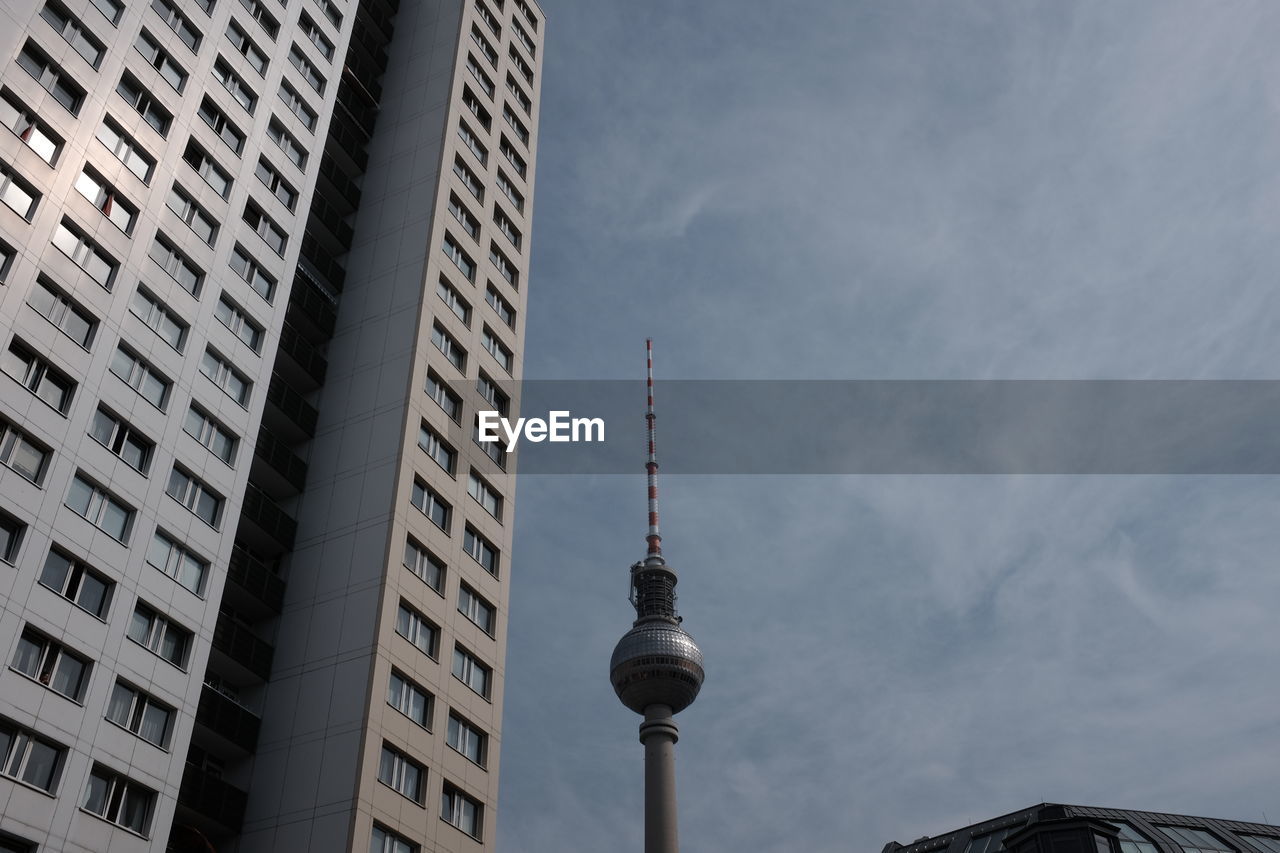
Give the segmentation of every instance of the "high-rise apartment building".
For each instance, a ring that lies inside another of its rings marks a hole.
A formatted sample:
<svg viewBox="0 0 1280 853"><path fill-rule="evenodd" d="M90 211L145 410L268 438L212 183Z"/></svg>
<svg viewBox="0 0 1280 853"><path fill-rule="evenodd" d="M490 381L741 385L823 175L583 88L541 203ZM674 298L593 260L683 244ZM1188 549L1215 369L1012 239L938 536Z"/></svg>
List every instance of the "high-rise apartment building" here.
<svg viewBox="0 0 1280 853"><path fill-rule="evenodd" d="M465 851L493 848L514 487L511 466L498 447L475 441L475 412L518 406L513 381L520 377L544 19L532 0L10 0L0 6L0 457L0 851Z"/></svg>

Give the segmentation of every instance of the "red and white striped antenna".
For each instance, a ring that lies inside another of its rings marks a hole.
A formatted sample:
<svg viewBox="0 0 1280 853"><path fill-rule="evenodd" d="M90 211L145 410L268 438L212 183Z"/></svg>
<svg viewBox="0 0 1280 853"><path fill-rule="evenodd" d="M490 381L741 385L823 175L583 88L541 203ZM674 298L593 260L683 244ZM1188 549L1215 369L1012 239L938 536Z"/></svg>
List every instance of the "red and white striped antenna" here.
<svg viewBox="0 0 1280 853"><path fill-rule="evenodd" d="M652 348L652 338L646 338L647 369L647 413L648 455L646 465L648 492L648 533L646 537L648 545L646 561L663 563L658 511L658 488L657 484L658 464L656 454L653 363Z"/></svg>

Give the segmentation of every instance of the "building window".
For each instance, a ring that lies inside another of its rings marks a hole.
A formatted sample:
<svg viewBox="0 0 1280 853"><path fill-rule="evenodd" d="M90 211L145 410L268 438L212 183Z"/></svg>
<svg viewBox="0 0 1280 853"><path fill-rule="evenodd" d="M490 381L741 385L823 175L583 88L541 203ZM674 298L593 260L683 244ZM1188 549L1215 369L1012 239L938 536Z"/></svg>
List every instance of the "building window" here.
<svg viewBox="0 0 1280 853"><path fill-rule="evenodd" d="M297 70L310 87L318 94L322 94L326 85L325 79L320 73L318 69L305 55L298 44L293 43L289 55L289 61Z"/></svg>
<svg viewBox="0 0 1280 853"><path fill-rule="evenodd" d="M501 416L506 417L509 410L509 398L498 386L481 371L477 381L477 390L484 400L490 404Z"/></svg>
<svg viewBox="0 0 1280 853"><path fill-rule="evenodd" d="M504 345L486 324L482 336L482 345L505 370L510 374L513 364L513 352Z"/></svg>
<svg viewBox="0 0 1280 853"><path fill-rule="evenodd" d="M149 183L155 162L134 139L126 133L111 118L105 118L95 137L137 177L145 183Z"/></svg>
<svg viewBox="0 0 1280 853"><path fill-rule="evenodd" d="M284 125L273 115L268 125L268 135L285 154L288 159L300 169L304 169L308 155L293 135L286 130Z"/></svg>
<svg viewBox="0 0 1280 853"><path fill-rule="evenodd" d="M211 99L206 96L202 100L198 113L201 120L205 122L232 152L238 156L242 152L245 141L245 135L239 128L234 125L226 115Z"/></svg>
<svg viewBox="0 0 1280 853"><path fill-rule="evenodd" d="M509 55L515 65L524 77L528 83L532 84L534 76L531 68L525 60L521 57L513 44L509 46Z"/></svg>
<svg viewBox="0 0 1280 853"><path fill-rule="evenodd" d="M460 399L434 371L429 371L426 383L426 390L428 394L445 412L454 422L460 422L462 404Z"/></svg>
<svg viewBox="0 0 1280 853"><path fill-rule="evenodd" d="M267 56L253 41L246 32L233 18L229 23L226 33L226 37L236 51L245 56L251 66L262 76L269 62Z"/></svg>
<svg viewBox="0 0 1280 853"><path fill-rule="evenodd" d="M480 767L484 767L486 763L487 735L477 727L465 720L455 712L451 710L449 715L446 739L447 745L463 755Z"/></svg>
<svg viewBox="0 0 1280 853"><path fill-rule="evenodd" d="M516 99L524 111L527 115L531 114L532 105L532 101L519 85L511 74L507 74L506 79L506 88Z"/></svg>
<svg viewBox="0 0 1280 853"><path fill-rule="evenodd" d="M135 42L135 48L160 75L176 92L181 93L185 87L188 76L187 72L183 69L149 32L144 27Z"/></svg>
<svg viewBox="0 0 1280 853"><path fill-rule="evenodd" d="M41 195L8 164L0 163L0 200L25 220L29 222L33 215Z"/></svg>
<svg viewBox="0 0 1280 853"><path fill-rule="evenodd" d="M496 66L498 55L496 50L482 32L477 25L473 24L471 28L471 36L473 41L479 48L491 65Z"/></svg>
<svg viewBox="0 0 1280 853"><path fill-rule="evenodd" d="M219 196L226 198L229 194L232 184L232 178L193 137L188 143L183 155L183 159Z"/></svg>
<svg viewBox="0 0 1280 853"><path fill-rule="evenodd" d="M112 26L117 25L124 11L124 6L121 0L91 0L92 5L101 12Z"/></svg>
<svg viewBox="0 0 1280 853"><path fill-rule="evenodd" d="M127 633L128 637L181 669L185 670L193 634L159 615L155 610L139 601L136 605Z"/></svg>
<svg viewBox="0 0 1280 853"><path fill-rule="evenodd" d="M494 205L493 220L499 229L514 247L519 251L522 241L522 235L508 215L496 204Z"/></svg>
<svg viewBox="0 0 1280 853"><path fill-rule="evenodd" d="M250 319L246 312L230 299L225 292L221 295L218 304L215 309L215 317L256 354L260 353L262 341L265 333L263 329Z"/></svg>
<svg viewBox="0 0 1280 853"><path fill-rule="evenodd" d="M475 8L479 16L486 24L494 34L500 37L501 33L501 27L499 21L481 0L475 0Z"/></svg>
<svg viewBox="0 0 1280 853"><path fill-rule="evenodd" d="M420 805L424 803L424 782L426 771L421 765L384 742L379 765L378 780L412 801Z"/></svg>
<svg viewBox="0 0 1280 853"><path fill-rule="evenodd" d="M478 138L471 130L465 122L460 119L458 127L458 135L462 140L466 146L478 160L482 166L487 164L488 151L480 142ZM476 235L472 233L473 238Z"/></svg>
<svg viewBox="0 0 1280 853"><path fill-rule="evenodd" d="M112 538L126 545L131 529L135 511L112 494L100 486L86 479L82 473L77 473L68 491L66 506Z"/></svg>
<svg viewBox="0 0 1280 853"><path fill-rule="evenodd" d="M419 845L411 842L407 839L387 829L375 824L372 833L370 853L419 853L420 849Z"/></svg>
<svg viewBox="0 0 1280 853"><path fill-rule="evenodd" d="M326 60L332 60L334 53L334 47L332 43L323 33L315 22L304 12L299 18L299 30L316 48Z"/></svg>
<svg viewBox="0 0 1280 853"><path fill-rule="evenodd" d="M241 0L241 4L250 14L272 41L276 40L279 30L279 23L267 10L264 4L258 0Z"/></svg>
<svg viewBox="0 0 1280 853"><path fill-rule="evenodd" d="M287 236L284 230L268 216L256 202L251 200L246 203L242 218L267 245L274 252L279 255L283 255L287 242Z"/></svg>
<svg viewBox="0 0 1280 853"><path fill-rule="evenodd" d="M504 119L523 144L528 145L530 138L530 133L526 126L522 123L513 110L506 104L504 104Z"/></svg>
<svg viewBox="0 0 1280 853"><path fill-rule="evenodd" d="M467 525L464 532L464 551L492 575L497 576L499 567L499 553L496 547L471 527Z"/></svg>
<svg viewBox="0 0 1280 853"><path fill-rule="evenodd" d="M396 632L406 639L426 655L435 659L438 653L439 629L431 623L421 614L401 600L397 615Z"/></svg>
<svg viewBox="0 0 1280 853"><path fill-rule="evenodd" d="M538 28L538 20L530 8L524 0L515 0L515 7L522 12L532 28L536 32Z"/></svg>
<svg viewBox="0 0 1280 853"><path fill-rule="evenodd" d="M424 421L420 424L420 433L418 441L419 446L451 476L456 472L457 451L442 439L438 433Z"/></svg>
<svg viewBox="0 0 1280 853"><path fill-rule="evenodd" d="M441 804L441 819L479 841L483 819L483 805L446 782L443 789Z"/></svg>
<svg viewBox="0 0 1280 853"><path fill-rule="evenodd" d="M318 120L318 115L313 109L309 107L303 98L286 80L281 85L278 94L279 98L286 106L302 123L308 131L314 131Z"/></svg>
<svg viewBox="0 0 1280 853"><path fill-rule="evenodd" d="M467 62L467 69L486 93L488 97L492 98L495 93L495 86L493 82L483 70L472 54L468 53Z"/></svg>
<svg viewBox="0 0 1280 853"><path fill-rule="evenodd" d="M161 411L165 410L172 383L146 360L121 343L118 347L109 366L110 371L136 391L151 404Z"/></svg>
<svg viewBox="0 0 1280 853"><path fill-rule="evenodd" d="M147 474L154 449L154 443L141 434L135 427L100 405L90 425L89 434L94 440L101 444L131 467L144 475Z"/></svg>
<svg viewBox="0 0 1280 853"><path fill-rule="evenodd" d="M215 61L213 68L214 75L233 99L249 113L253 113L257 100L257 95L232 68L223 57L219 56Z"/></svg>
<svg viewBox="0 0 1280 853"><path fill-rule="evenodd" d="M165 492L211 527L218 530L225 499L197 477L176 464L172 470Z"/></svg>
<svg viewBox="0 0 1280 853"><path fill-rule="evenodd" d="M16 250L10 245L2 240L0 240L0 284L4 284L12 268L14 258L16 254Z"/></svg>
<svg viewBox="0 0 1280 853"><path fill-rule="evenodd" d="M475 263L471 258L457 243L452 236L446 233L442 247L445 254L464 275L468 281L474 281L476 268Z"/></svg>
<svg viewBox="0 0 1280 853"><path fill-rule="evenodd" d="M29 39L25 44L17 59L18 64L25 70L66 109L73 115L78 115L79 110L85 99L85 91L71 80L74 78L58 65Z"/></svg>
<svg viewBox="0 0 1280 853"><path fill-rule="evenodd" d="M40 485L52 455L51 451L34 441L28 434L9 423L0 419L0 463L6 466L34 484Z"/></svg>
<svg viewBox="0 0 1280 853"><path fill-rule="evenodd" d="M492 670L481 662L474 656L455 644L452 670L452 674L485 699L489 699L492 676Z"/></svg>
<svg viewBox="0 0 1280 853"><path fill-rule="evenodd" d="M152 0L151 8L159 17L179 38L191 51L195 52L203 36L178 9L173 0Z"/></svg>
<svg viewBox="0 0 1280 853"><path fill-rule="evenodd" d="M176 542L161 530L156 530L147 555L147 562L171 577L197 596L202 596L210 564Z"/></svg>
<svg viewBox="0 0 1280 853"><path fill-rule="evenodd" d="M504 470L506 469L506 461L507 453L501 439L497 440L481 440L479 430L479 420L478 415L473 430L473 440L494 463Z"/></svg>
<svg viewBox="0 0 1280 853"><path fill-rule="evenodd" d="M231 268L252 287L254 291L270 304L272 300L276 284L276 280L265 272L259 263L248 254L241 245L237 243L234 248L230 261Z"/></svg>
<svg viewBox="0 0 1280 853"><path fill-rule="evenodd" d="M521 178L526 178L527 168L525 160L518 154L504 134L500 140L499 150Z"/></svg>
<svg viewBox="0 0 1280 853"><path fill-rule="evenodd" d="M453 313L463 324L469 326L471 307L451 285L442 276L437 285L437 293Z"/></svg>
<svg viewBox="0 0 1280 853"><path fill-rule="evenodd" d="M469 475L468 494L490 514L496 519L501 520L503 503L502 496L472 470Z"/></svg>
<svg viewBox="0 0 1280 853"><path fill-rule="evenodd" d="M498 247L496 243L491 242L489 259L504 279L516 289L519 285L519 273L515 266Z"/></svg>
<svg viewBox="0 0 1280 853"><path fill-rule="evenodd" d="M463 161L460 155L455 157L453 170L455 174L463 183L471 193L477 200L483 201L484 193L483 185L479 179Z"/></svg>
<svg viewBox="0 0 1280 853"><path fill-rule="evenodd" d="M130 304L130 310L138 317L175 351L181 353L184 347L188 326L182 321L157 297L144 287L139 285Z"/></svg>
<svg viewBox="0 0 1280 853"><path fill-rule="evenodd" d="M198 267L162 233L158 232L148 254L154 261L187 292L198 297L205 273Z"/></svg>
<svg viewBox="0 0 1280 853"><path fill-rule="evenodd" d="M64 141L55 134L39 119L34 111L28 107L7 88L0 92L0 122L22 141L49 165L55 165Z"/></svg>
<svg viewBox="0 0 1280 853"><path fill-rule="evenodd" d="M146 693L121 681L116 681L106 712L106 719L137 735L144 740L162 749L168 749L175 709L161 703Z"/></svg>
<svg viewBox="0 0 1280 853"><path fill-rule="evenodd" d="M407 537L403 565L416 575L437 592L442 592L447 569L446 564L427 549L411 537Z"/></svg>
<svg viewBox="0 0 1280 853"><path fill-rule="evenodd" d="M171 210L206 244L212 246L216 238L218 226L213 216L206 210L183 188L175 182L167 200L167 206Z"/></svg>
<svg viewBox="0 0 1280 853"><path fill-rule="evenodd" d="M212 349L206 349L200 368L201 372L233 400L242 406L247 406L252 384L250 380Z"/></svg>
<svg viewBox="0 0 1280 853"><path fill-rule="evenodd" d="M233 464L239 440L225 425L193 403L190 408L184 423L184 431L228 465Z"/></svg>
<svg viewBox="0 0 1280 853"><path fill-rule="evenodd" d="M469 235L474 239L478 238L480 225L478 221L468 210L456 194L450 192L449 211Z"/></svg>
<svg viewBox="0 0 1280 853"><path fill-rule="evenodd" d="M159 133L161 137L166 137L172 122L172 116L138 80L130 72L125 72L116 90L121 97L142 116L145 122Z"/></svg>
<svg viewBox="0 0 1280 853"><path fill-rule="evenodd" d="M101 249L98 244L83 234L79 229L64 219L59 224L54 234L52 244L65 254L91 278L107 290L111 290L118 263Z"/></svg>
<svg viewBox="0 0 1280 853"><path fill-rule="evenodd" d="M1173 840L1186 853L1234 853L1232 848L1207 831L1195 828L1164 825L1157 825L1158 829Z"/></svg>
<svg viewBox="0 0 1280 853"><path fill-rule="evenodd" d="M448 534L451 520L451 506L423 481L415 477L412 489L411 503L431 520L438 527Z"/></svg>
<svg viewBox="0 0 1280 853"><path fill-rule="evenodd" d="M525 48L531 57L536 57L536 48L532 39L529 35L517 21L512 21L512 28L519 41Z"/></svg>
<svg viewBox="0 0 1280 853"><path fill-rule="evenodd" d="M156 796L154 792L98 764L94 764L89 778L82 807L87 811L144 837L148 835Z"/></svg>
<svg viewBox="0 0 1280 853"><path fill-rule="evenodd" d="M468 86L464 86L463 96L462 99L464 104L473 114L481 126L487 131L491 130L491 117Z"/></svg>
<svg viewBox="0 0 1280 853"><path fill-rule="evenodd" d="M508 179L502 171L498 169L497 178L497 184L499 188L517 210L519 212L523 213L524 209L524 197L515 187L513 183Z"/></svg>
<svg viewBox="0 0 1280 853"><path fill-rule="evenodd" d="M1235 833L1258 847L1271 853L1280 853L1280 837L1267 836L1241 833ZM1113 820L1108 822L1116 823Z"/></svg>
<svg viewBox="0 0 1280 853"><path fill-rule="evenodd" d="M259 159L255 173L258 178L288 210L293 211L298 200L298 193L264 157Z"/></svg>
<svg viewBox="0 0 1280 853"><path fill-rule="evenodd" d="M70 601L78 607L99 619L105 619L114 588L114 583L96 570L56 548L52 548L47 557L39 579L40 584Z"/></svg>
<svg viewBox="0 0 1280 853"><path fill-rule="evenodd" d="M430 730L430 722L432 706L432 696L410 679L393 669L390 676L387 703L425 729Z"/></svg>
<svg viewBox="0 0 1280 853"><path fill-rule="evenodd" d="M67 413L74 393L75 383L34 353L28 346L15 337L0 359L0 368L27 389L63 415Z"/></svg>
<svg viewBox="0 0 1280 853"><path fill-rule="evenodd" d="M54 691L78 703L82 698L86 688L91 667L91 662L28 626L22 631L12 663L12 668L34 679Z"/></svg>
<svg viewBox="0 0 1280 853"><path fill-rule="evenodd" d="M458 344L454 338L450 335L438 323L433 325L432 336L432 342L449 361L460 371L465 370L466 352Z"/></svg>
<svg viewBox="0 0 1280 853"><path fill-rule="evenodd" d="M322 11L325 16L336 29L340 29L342 23L343 17L334 3L329 0L311 0Z"/></svg>
<svg viewBox="0 0 1280 853"><path fill-rule="evenodd" d="M0 510L0 560L13 565L16 560L26 526L15 518Z"/></svg>
<svg viewBox="0 0 1280 853"><path fill-rule="evenodd" d="M0 773L53 795L58 782L67 749L5 719L0 719ZM8 849L9 840L7 836L0 838L0 849ZM20 848L14 847L15 850L33 850L34 847Z"/></svg>
<svg viewBox="0 0 1280 853"><path fill-rule="evenodd" d="M496 624L496 608L464 583L460 585L458 605L457 610L491 637L494 635Z"/></svg>
<svg viewBox="0 0 1280 853"><path fill-rule="evenodd" d="M61 332L82 348L88 350L92 342L97 326L97 320L88 311L72 300L56 287L45 276L40 275L28 298L28 304L38 313L50 322Z"/></svg>
<svg viewBox="0 0 1280 853"><path fill-rule="evenodd" d="M495 286L488 284L486 291L486 302L509 328L514 328L515 322L515 310L507 300L503 298Z"/></svg>

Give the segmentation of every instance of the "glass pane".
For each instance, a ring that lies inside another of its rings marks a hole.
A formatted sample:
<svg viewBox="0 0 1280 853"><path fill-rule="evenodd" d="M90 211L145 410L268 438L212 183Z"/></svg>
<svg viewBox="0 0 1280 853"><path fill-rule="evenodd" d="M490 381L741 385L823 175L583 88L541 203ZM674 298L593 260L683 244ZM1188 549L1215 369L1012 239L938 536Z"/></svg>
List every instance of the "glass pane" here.
<svg viewBox="0 0 1280 853"><path fill-rule="evenodd" d="M40 579L42 584L61 593L65 589L66 581L72 567L72 561L55 551L49 551Z"/></svg>
<svg viewBox="0 0 1280 853"><path fill-rule="evenodd" d="M108 797L111 785L110 781L100 776L96 770L90 777L85 796L84 809L99 815L105 815Z"/></svg>
<svg viewBox="0 0 1280 853"><path fill-rule="evenodd" d="M56 691L72 699L78 699L81 685L86 669L84 662L64 653L59 656L56 670L52 679L51 687Z"/></svg>
<svg viewBox="0 0 1280 853"><path fill-rule="evenodd" d="M167 743L167 733L170 715L169 711L152 704L148 703L144 710L139 734L142 738L152 743L163 746Z"/></svg>
<svg viewBox="0 0 1280 853"><path fill-rule="evenodd" d="M39 665L40 657L44 647L44 643L35 640L24 634L19 641L12 664L15 669L31 677L36 677Z"/></svg>
<svg viewBox="0 0 1280 853"><path fill-rule="evenodd" d="M86 571L82 574L79 592L77 596L77 604L84 609L97 616L101 616L106 603L109 588L108 584L96 576Z"/></svg>
<svg viewBox="0 0 1280 853"><path fill-rule="evenodd" d="M127 728L135 692L121 684L117 683L113 689L105 718Z"/></svg>

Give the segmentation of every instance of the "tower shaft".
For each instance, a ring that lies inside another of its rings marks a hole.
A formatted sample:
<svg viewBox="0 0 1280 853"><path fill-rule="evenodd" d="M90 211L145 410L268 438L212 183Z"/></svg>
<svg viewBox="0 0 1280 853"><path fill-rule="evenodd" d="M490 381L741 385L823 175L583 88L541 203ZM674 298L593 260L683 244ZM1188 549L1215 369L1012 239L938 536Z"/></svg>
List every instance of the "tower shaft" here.
<svg viewBox="0 0 1280 853"><path fill-rule="evenodd" d="M645 710L645 720L639 726L639 738L645 749L645 811L644 818L645 840L644 853L679 853L677 810L675 788L675 762L674 745L678 739L678 730L668 705L650 705Z"/></svg>

